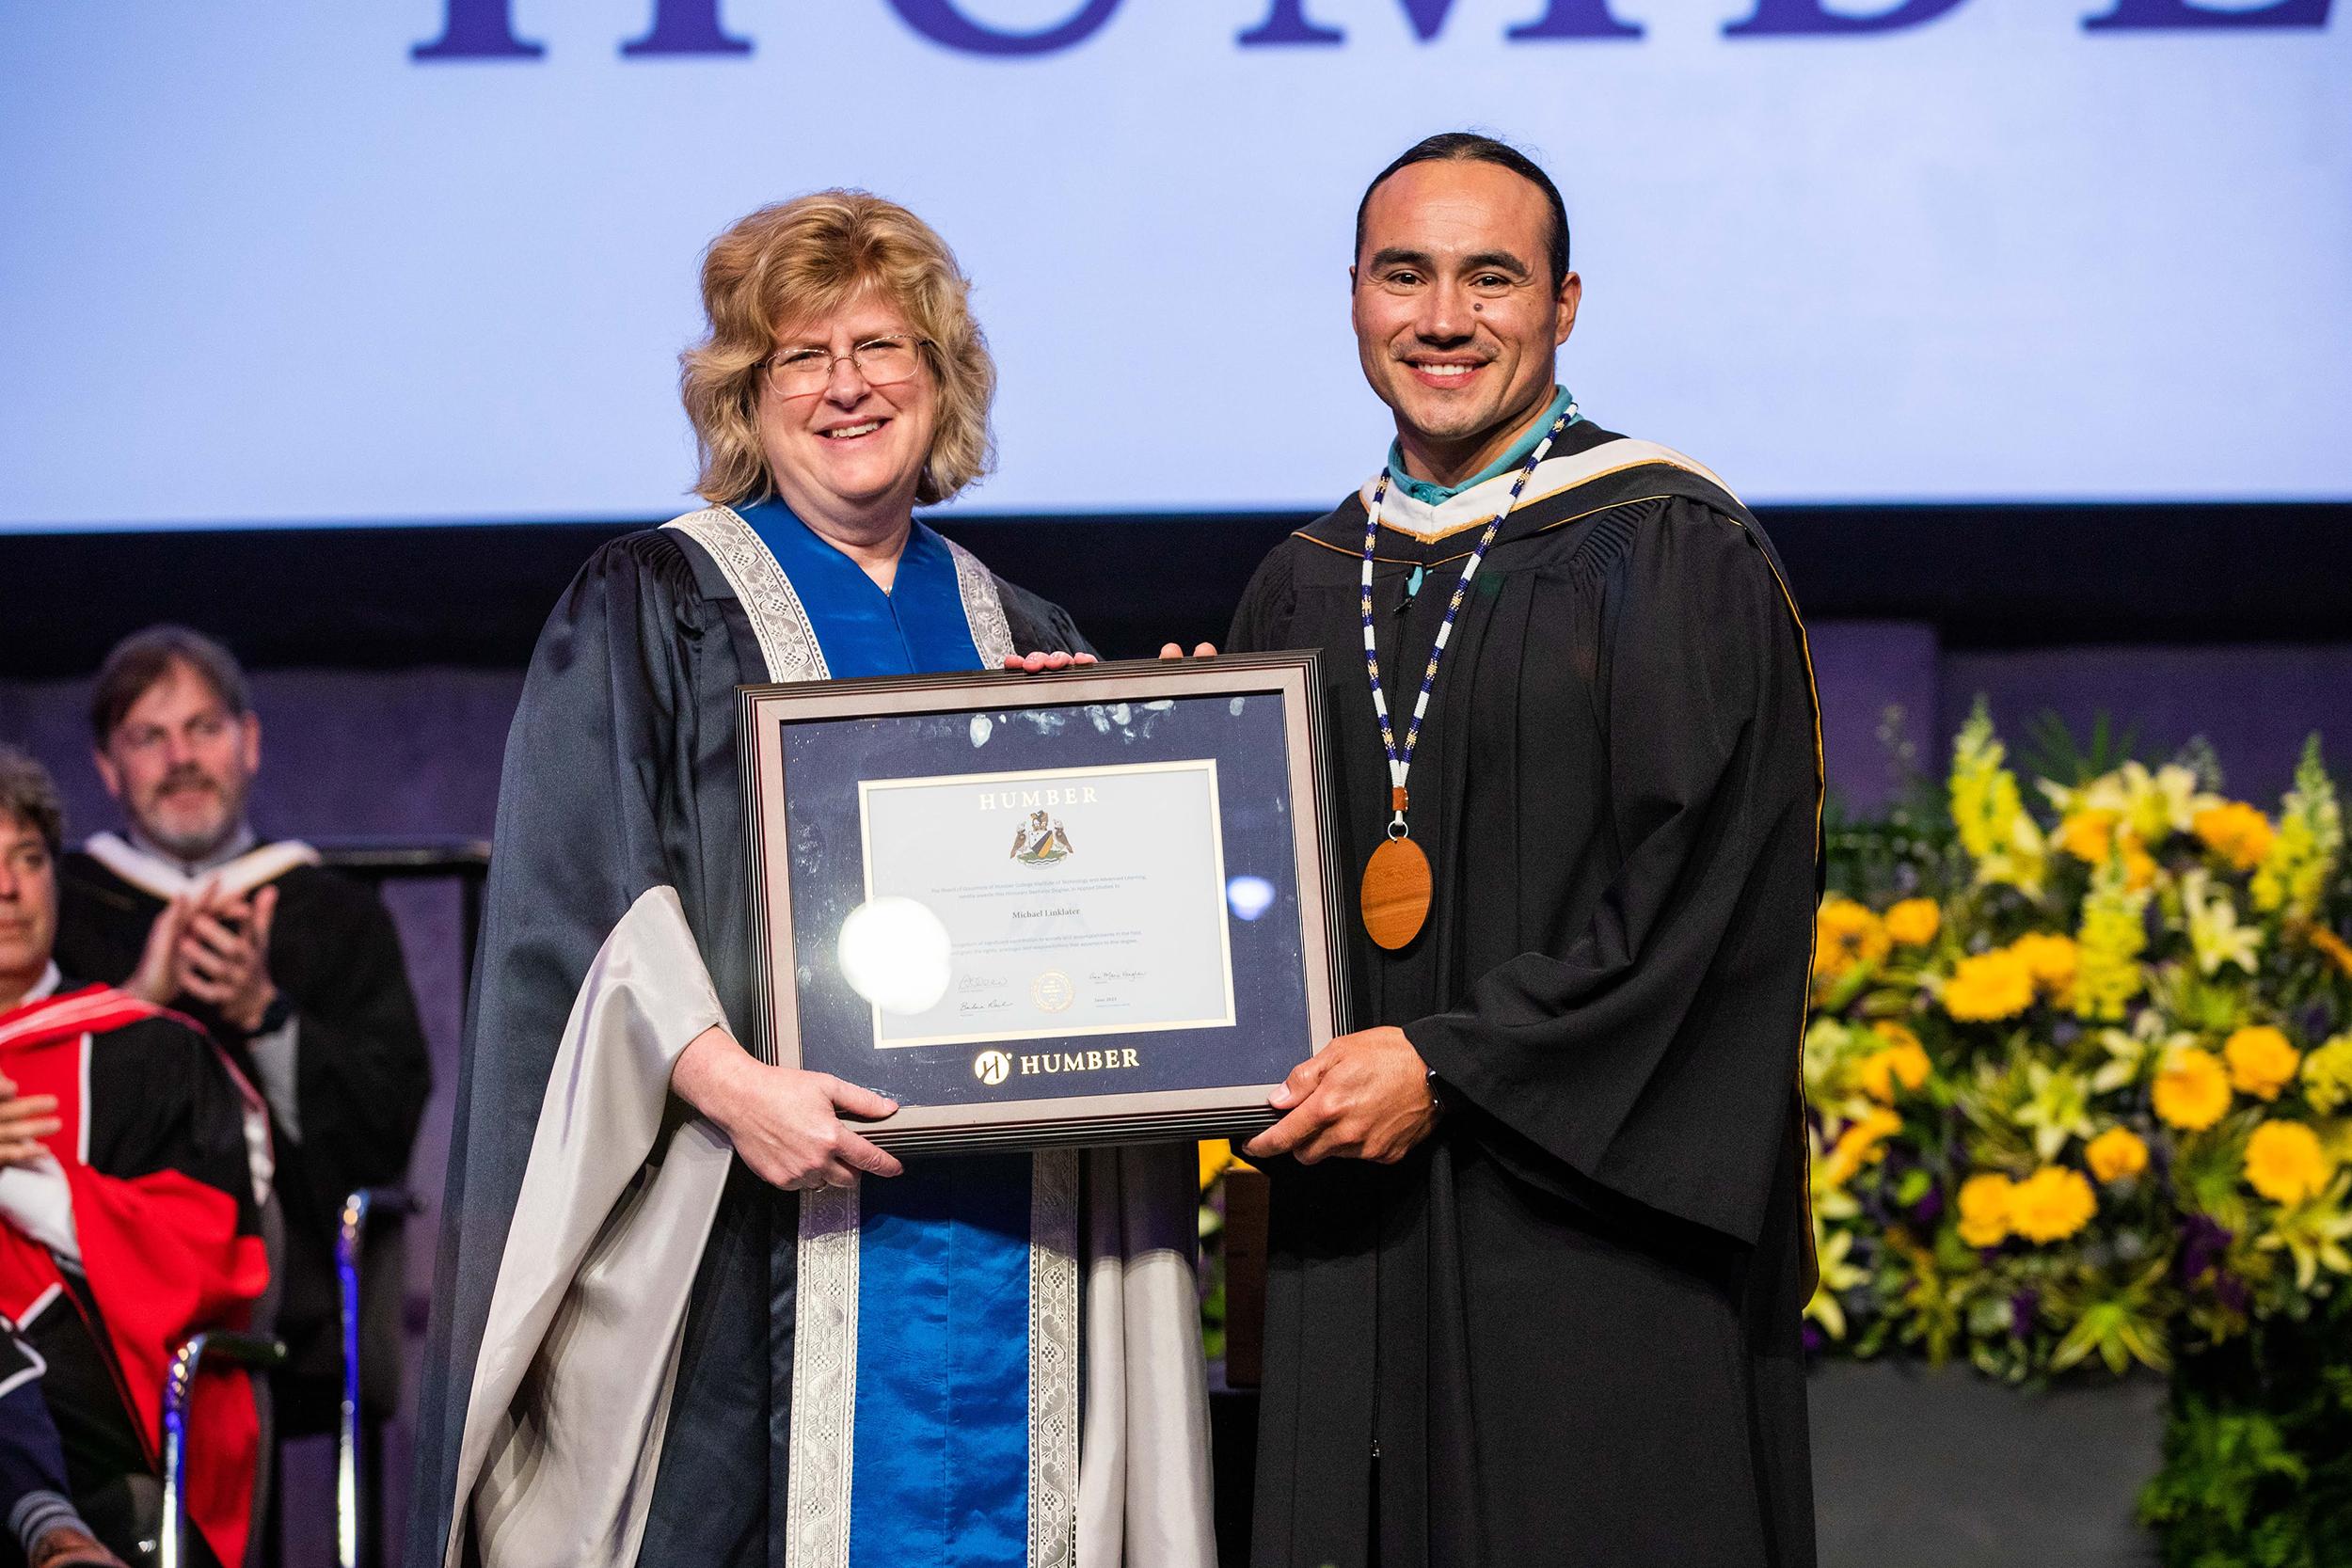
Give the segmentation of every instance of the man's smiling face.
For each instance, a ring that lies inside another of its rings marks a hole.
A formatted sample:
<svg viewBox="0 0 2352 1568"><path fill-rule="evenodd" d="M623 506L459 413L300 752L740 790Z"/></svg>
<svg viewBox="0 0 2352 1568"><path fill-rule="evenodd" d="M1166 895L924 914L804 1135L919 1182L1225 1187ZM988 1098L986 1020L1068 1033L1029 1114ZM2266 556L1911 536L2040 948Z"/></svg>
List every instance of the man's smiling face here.
<svg viewBox="0 0 2352 1568"><path fill-rule="evenodd" d="M1422 479L1455 483L1492 461L1551 396L1554 352L1572 330L1581 285L1573 272L1555 289L1549 271L1550 208L1540 189L1509 169L1479 161L1445 160L1409 165L1378 185L1366 205L1362 245L1353 269L1353 320L1366 379L1394 413L1408 464Z"/></svg>
<svg viewBox="0 0 2352 1568"><path fill-rule="evenodd" d="M211 854L232 836L243 822L246 803L259 759L260 725L253 714L236 714L203 674L183 660L176 660L129 708L95 755L102 781L140 832L170 853L192 861Z"/></svg>

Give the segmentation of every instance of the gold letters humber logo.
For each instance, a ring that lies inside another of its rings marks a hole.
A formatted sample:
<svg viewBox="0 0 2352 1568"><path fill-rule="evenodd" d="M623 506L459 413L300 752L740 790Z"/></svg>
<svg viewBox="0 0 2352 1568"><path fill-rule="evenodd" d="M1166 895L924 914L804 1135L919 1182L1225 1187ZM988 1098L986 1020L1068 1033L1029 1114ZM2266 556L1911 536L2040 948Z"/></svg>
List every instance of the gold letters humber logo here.
<svg viewBox="0 0 2352 1568"><path fill-rule="evenodd" d="M973 1069L977 1078L985 1085L993 1086L1004 1083L1010 1072L1011 1059L1006 1052L992 1049L980 1053L975 1060Z"/></svg>

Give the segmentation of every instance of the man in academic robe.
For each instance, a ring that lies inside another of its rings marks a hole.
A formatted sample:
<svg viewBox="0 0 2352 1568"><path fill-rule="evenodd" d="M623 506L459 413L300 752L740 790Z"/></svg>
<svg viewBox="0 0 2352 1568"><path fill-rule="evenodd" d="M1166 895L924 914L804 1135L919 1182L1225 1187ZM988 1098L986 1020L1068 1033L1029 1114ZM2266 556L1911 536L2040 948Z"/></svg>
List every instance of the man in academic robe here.
<svg viewBox="0 0 2352 1568"><path fill-rule="evenodd" d="M0 1307L52 1418L73 1507L108 1548L131 1558L154 1526L159 1497L162 1400L167 1364L180 1346L199 1331L245 1328L270 1278L256 1198L271 1178L266 1113L213 1044L186 1021L119 990L66 979L52 958L57 915L58 810L47 774L23 754L0 748ZM202 1560L234 1568L244 1562L261 1436L256 1405L246 1376L202 1378L190 1407L188 1503Z"/></svg>
<svg viewBox="0 0 2352 1568"><path fill-rule="evenodd" d="M99 833L63 860L59 962L70 974L111 983L199 1021L267 1098L279 1163L278 1187L285 1221L284 1296L277 1330L289 1345L289 1362L273 1379L275 1427L284 1436L335 1429L344 1376L334 1249L344 1198L356 1189L403 1181L431 1080L427 1050L395 929L380 901L364 886L321 866L309 845L258 840L245 810L260 759L261 729L243 672L225 647L186 628L161 626L134 634L112 650L94 681L90 712L97 769L127 818L127 834ZM367 1402L372 1413L387 1413L396 1398L398 1313L387 1310L369 1319Z"/></svg>
<svg viewBox="0 0 2352 1568"><path fill-rule="evenodd" d="M1533 162L1491 138L1456 134L1424 141L1373 182L1359 214L1352 307L1364 372L1396 420L1388 463L1359 492L1279 546L1251 581L1230 639L1234 649L1323 648L1341 875L1362 892L1348 960L1359 1025L1295 1071L1273 1099L1283 1119L1248 1147L1272 1173L1271 1258L1253 1560L1258 1565L1806 1568L1814 1551L1799 1315L1811 1286L1797 1069L1817 873L1820 784L1815 705L1802 631L1774 557L1749 512L1696 462L1593 425L1553 376L1581 297L1558 191Z"/></svg>

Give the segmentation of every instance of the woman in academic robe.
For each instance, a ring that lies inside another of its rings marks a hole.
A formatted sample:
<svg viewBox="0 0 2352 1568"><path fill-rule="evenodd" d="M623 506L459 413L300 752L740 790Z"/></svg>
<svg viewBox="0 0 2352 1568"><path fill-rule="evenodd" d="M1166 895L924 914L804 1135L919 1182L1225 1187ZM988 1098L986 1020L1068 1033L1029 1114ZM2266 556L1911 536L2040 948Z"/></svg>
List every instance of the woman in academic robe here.
<svg viewBox="0 0 2352 1568"><path fill-rule="evenodd" d="M914 214L864 193L829 191L753 213L711 245L702 273L709 335L684 356L683 393L701 451L703 509L605 546L583 568L543 631L510 736L445 1201L435 1329L426 1373L412 1567L693 1563L844 1568L911 1564L1205 1564L1211 1560L1204 1394L1191 1264L1193 1191L1187 1149L894 1160L857 1131L896 1107L860 1085L761 1061L743 1048L755 1006L734 694L745 683L1061 664L1090 656L1063 610L1006 582L912 515L969 485L988 466L993 368L953 256Z"/></svg>

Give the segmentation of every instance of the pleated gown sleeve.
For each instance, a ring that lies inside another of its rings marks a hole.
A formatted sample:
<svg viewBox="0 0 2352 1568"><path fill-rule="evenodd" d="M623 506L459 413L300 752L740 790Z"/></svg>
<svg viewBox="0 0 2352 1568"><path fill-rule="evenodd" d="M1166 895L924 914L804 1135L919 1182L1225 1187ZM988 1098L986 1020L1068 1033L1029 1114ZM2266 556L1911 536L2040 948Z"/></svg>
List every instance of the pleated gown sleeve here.
<svg viewBox="0 0 2352 1568"><path fill-rule="evenodd" d="M1813 693L1792 603L1759 535L1735 519L1679 500L1641 530L1603 612L1600 721L1606 733L1608 828L1615 870L1581 927L1558 950L1522 953L1476 978L1454 1007L1404 1025L1408 1037L1454 1095L1500 1132L1497 1153L1542 1180L1549 1161L1642 1204L1745 1243L1757 1241L1776 1164L1793 1132L1799 1040L1815 893L1819 799Z"/></svg>
<svg viewBox="0 0 2352 1568"><path fill-rule="evenodd" d="M461 1444L481 1445L469 1429L469 1406L515 1397L513 1372L532 1355L555 1305L515 1298L562 1292L566 1261L548 1248L579 1250L578 1229L596 1225L598 1173L563 1166L591 1128L613 1144L665 1135L676 1165L685 1129L662 1128L668 1068L692 1036L721 1018L701 955L737 933L696 931L715 903L702 849L740 845L734 787L710 788L707 774L732 771L733 742L704 728L734 719L723 705L694 702L694 660L718 657L725 634L675 539L655 531L606 545L579 574L541 633L509 736L445 1190L437 1275L441 1286L424 1370L411 1568L442 1564L462 1509ZM516 1214L527 1198L526 1167L536 1191L580 1206L578 1212ZM648 1152L617 1146L605 1155L626 1180ZM497 1291L503 1328L485 1346ZM581 1558L628 1555L612 1540ZM635 1361L660 1357L661 1346L646 1344ZM702 1241L688 1237L687 1274ZM476 1428L503 1412L476 1410Z"/></svg>

